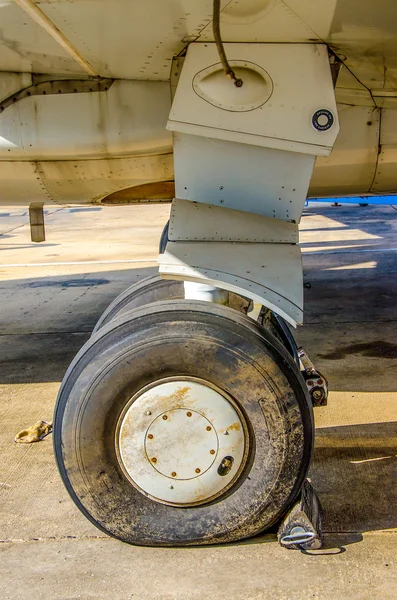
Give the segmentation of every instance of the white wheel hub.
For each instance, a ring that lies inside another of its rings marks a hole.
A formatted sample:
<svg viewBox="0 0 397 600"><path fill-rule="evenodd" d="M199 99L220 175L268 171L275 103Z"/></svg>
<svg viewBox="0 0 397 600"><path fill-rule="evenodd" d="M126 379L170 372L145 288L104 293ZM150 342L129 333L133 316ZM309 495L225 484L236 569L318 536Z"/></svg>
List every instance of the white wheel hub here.
<svg viewBox="0 0 397 600"><path fill-rule="evenodd" d="M207 383L197 380L179 379L166 381L147 388L129 402L120 420L116 438L116 448L122 469L134 486L157 501L177 505L195 505L205 503L223 493L233 484L245 463L248 444L248 433L243 417L229 396Z"/></svg>

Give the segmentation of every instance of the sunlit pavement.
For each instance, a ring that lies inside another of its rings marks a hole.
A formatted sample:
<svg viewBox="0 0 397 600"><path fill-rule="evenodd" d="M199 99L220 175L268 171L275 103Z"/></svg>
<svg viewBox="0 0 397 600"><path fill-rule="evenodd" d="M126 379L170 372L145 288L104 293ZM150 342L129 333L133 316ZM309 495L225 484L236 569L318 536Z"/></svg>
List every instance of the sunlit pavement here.
<svg viewBox="0 0 397 600"><path fill-rule="evenodd" d="M0 207L0 548L1 598L110 599L245 599L397 598L396 556L397 552L397 439L396 330L397 212L393 207L309 205L301 224L305 287L305 324L296 335L320 370L329 378L331 392L328 407L315 409L317 436L311 478L325 508L326 549L313 555L281 549L272 534L234 545L187 549L153 549L128 546L103 535L79 513L63 488L53 459L51 435L40 443L25 446L12 443L15 433L41 419L51 419L58 386L72 357L87 339L99 315L116 295L135 281L155 272L158 238L170 211L168 206L46 208L46 241L38 245L30 243L26 209Z"/></svg>

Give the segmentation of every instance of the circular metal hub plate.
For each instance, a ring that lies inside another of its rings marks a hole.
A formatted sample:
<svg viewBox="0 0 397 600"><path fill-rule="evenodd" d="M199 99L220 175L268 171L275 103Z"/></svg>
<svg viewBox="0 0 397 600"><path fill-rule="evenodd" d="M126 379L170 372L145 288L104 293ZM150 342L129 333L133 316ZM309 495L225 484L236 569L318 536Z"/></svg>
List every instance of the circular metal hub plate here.
<svg viewBox="0 0 397 600"><path fill-rule="evenodd" d="M202 504L222 494L233 484L244 465L248 443L248 432L242 415L233 402L225 393L202 381L178 379L164 381L148 388L130 401L121 417L116 438L116 448L122 469L130 481L142 492L160 502L181 506Z"/></svg>

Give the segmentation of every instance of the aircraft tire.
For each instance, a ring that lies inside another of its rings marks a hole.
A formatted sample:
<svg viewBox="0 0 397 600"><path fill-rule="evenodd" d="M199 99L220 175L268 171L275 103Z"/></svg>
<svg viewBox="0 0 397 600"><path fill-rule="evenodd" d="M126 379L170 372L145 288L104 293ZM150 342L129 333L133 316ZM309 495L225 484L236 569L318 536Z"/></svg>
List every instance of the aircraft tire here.
<svg viewBox="0 0 397 600"><path fill-rule="evenodd" d="M128 543L153 546L183 546L235 541L258 534L279 520L299 493L310 463L313 443L313 421L312 408L305 384L291 356L273 335L248 317L227 307L191 300L170 300L138 308L105 326L86 343L68 369L59 392L54 417L54 449L60 473L72 499L89 520L103 531Z"/></svg>

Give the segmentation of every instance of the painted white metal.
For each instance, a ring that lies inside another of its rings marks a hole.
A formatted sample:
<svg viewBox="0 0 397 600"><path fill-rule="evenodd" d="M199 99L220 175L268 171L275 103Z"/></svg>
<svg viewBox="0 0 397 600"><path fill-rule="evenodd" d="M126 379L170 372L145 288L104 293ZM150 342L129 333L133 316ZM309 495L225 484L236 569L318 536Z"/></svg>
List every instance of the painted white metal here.
<svg viewBox="0 0 397 600"><path fill-rule="evenodd" d="M292 223L282 220L216 206L209 204L192 202L174 198L171 210L168 236L171 241L211 241L223 242L227 241L240 242L298 243L298 227L296 223Z"/></svg>
<svg viewBox="0 0 397 600"><path fill-rule="evenodd" d="M0 71L7 72L19 72L73 75L86 75L84 71L57 42L32 19L27 16L13 0L2 0L0 4L0 11L1 33Z"/></svg>
<svg viewBox="0 0 397 600"><path fill-rule="evenodd" d="M203 284L187 281L184 282L185 299L192 299L204 301L223 305L227 305L229 301L229 291L221 289L214 286Z"/></svg>
<svg viewBox="0 0 397 600"><path fill-rule="evenodd" d="M338 110L341 129L330 157L318 157L316 163L309 189L309 196L316 197L327 195L357 194L369 192L373 183L378 156L378 147L380 124L380 110L375 108L339 105Z"/></svg>
<svg viewBox="0 0 397 600"><path fill-rule="evenodd" d="M373 184L370 191L373 193L383 193L387 192L392 193L397 190L397 110L387 109L382 109L381 112L382 119L381 120L380 153L378 157L378 162Z"/></svg>
<svg viewBox="0 0 397 600"><path fill-rule="evenodd" d="M103 76L134 79L157 80L168 81L172 58L182 50L188 42L197 38L202 30L212 19L212 0L96 0L92 2L71 2L64 0L45 2L42 6L43 10L98 72Z"/></svg>
<svg viewBox="0 0 397 600"><path fill-rule="evenodd" d="M165 253L159 256L159 271L163 278L187 280L217 286L247 297L272 309L295 327L303 321L303 280L300 248L296 245L283 244L204 242L168 242Z"/></svg>
<svg viewBox="0 0 397 600"><path fill-rule="evenodd" d="M76 1L66 0L41 0L39 4L41 9L84 57L102 75L125 78L168 79L170 61L191 40L212 41L212 0L147 0L143 1L115 0ZM284 43L322 41L332 46L367 87L396 89L393 42L395 34L395 0L383 0L381 6L372 0L360 0L359 9L353 11L351 2L340 0L222 0L221 29L224 40L228 42L280 42ZM38 73L84 72L55 41L35 23L26 19L14 0L1 0L2 50L0 57L0 70L28 71Z"/></svg>
<svg viewBox="0 0 397 600"><path fill-rule="evenodd" d="M36 163L27 161L10 162L0 161L0 205L19 204L23 206L28 206L31 202L36 201L50 202L54 199L48 192L40 176Z"/></svg>
<svg viewBox="0 0 397 600"><path fill-rule="evenodd" d="M247 454L248 436L241 416L227 395L201 380L179 379L158 383L132 398L121 419L116 438L116 448L122 468L132 483L143 493L160 502L182 506L203 504L227 490L239 474ZM224 475L219 474L218 469L226 456L232 463L230 470Z"/></svg>
<svg viewBox="0 0 397 600"><path fill-rule="evenodd" d="M170 105L169 84L160 82L115 81L107 92L59 94L27 97L8 107L0 115L0 160L46 160L75 159L161 154L172 151L172 136L165 128Z"/></svg>
<svg viewBox="0 0 397 600"><path fill-rule="evenodd" d="M91 76L97 76L98 74L92 67L76 49L59 29L54 24L48 17L36 4L33 0L15 0L16 3L41 27L59 44L86 73Z"/></svg>
<svg viewBox="0 0 397 600"><path fill-rule="evenodd" d="M268 73L260 66L252 62L248 62L241 60L231 60L229 63L233 70L237 78L241 78L244 82L244 86L238 87L231 85L230 79L225 77L225 73L221 64L217 63L209 66L198 72L193 79L193 89L198 96L205 101L219 109L235 112L245 112L254 110L262 106L269 100L273 93L274 89L272 80Z"/></svg>
<svg viewBox="0 0 397 600"><path fill-rule="evenodd" d="M300 19L295 10L289 8L290 0L232 0L227 2L221 14L221 29L224 40L230 42L244 42L249 39L253 39L258 42L281 42L287 39L291 42L302 42L323 39L305 24L304 20ZM322 7L322 13L319 17L327 15L327 23L332 21L332 8L336 0L329 0L328 4ZM211 23L203 31L200 38L204 41L213 41L213 35ZM317 15L321 12L316 10L312 0L298 0L298 2L309 1L313 12Z"/></svg>
<svg viewBox="0 0 397 600"><path fill-rule="evenodd" d="M279 219L299 222L307 194L309 184L313 169L315 156L265 148L199 136L176 133L174 137L174 164L176 197L180 198Z"/></svg>
<svg viewBox="0 0 397 600"><path fill-rule="evenodd" d="M207 86L205 95L198 95L195 85L198 77L208 78L207 70L215 65L221 68L215 44L194 43L189 46L172 106L167 127L173 131L248 144L315 155L329 155L339 130L333 85L330 71L327 47L323 44L225 44L225 50L230 60L239 61L248 72L252 63L257 66L241 88L242 104L238 104L232 81L228 81L231 91L228 95L228 87L214 84ZM318 109L328 109L334 116L334 121L330 129L319 131L312 126L312 116ZM223 108L222 103L235 102L236 108ZM259 68L266 72L262 79L257 72ZM262 105L255 102L257 97L262 98ZM213 102L207 100L211 93ZM252 96L251 105L247 100ZM263 92L260 84L262 80Z"/></svg>
<svg viewBox="0 0 397 600"><path fill-rule="evenodd" d="M71 160L62 161L58 160L38 162L18 161L0 161L0 204L6 205L14 203L22 205L26 205L33 201L53 201L61 204L95 202L99 202L108 195L119 190L148 183L171 180L173 176L173 158L171 153L157 156L138 156L129 158L75 161Z"/></svg>
<svg viewBox="0 0 397 600"><path fill-rule="evenodd" d="M2 72L4 73L0 73L0 102L8 97L24 88L28 87L32 85L32 75L29 73L6 73Z"/></svg>
<svg viewBox="0 0 397 600"><path fill-rule="evenodd" d="M128 158L86 161L47 161L38 163L42 180L46 188L55 200L59 199L65 202L79 202L90 194L91 202L100 201L110 193L133 186L158 181L166 181L172 179L172 169L173 165L172 154L164 154L155 156L139 156Z"/></svg>

